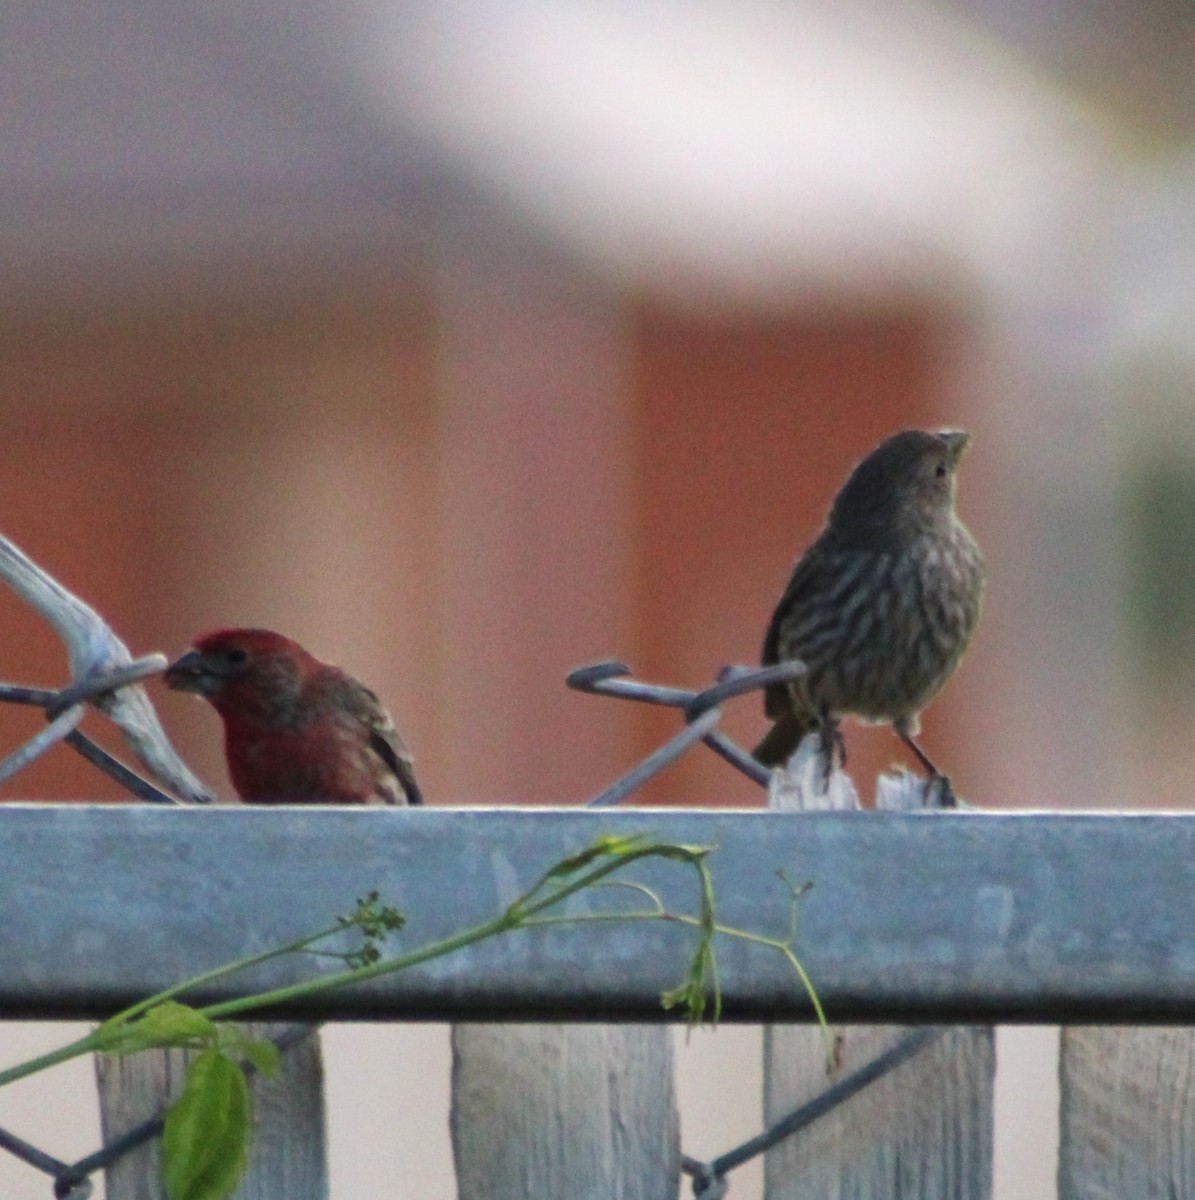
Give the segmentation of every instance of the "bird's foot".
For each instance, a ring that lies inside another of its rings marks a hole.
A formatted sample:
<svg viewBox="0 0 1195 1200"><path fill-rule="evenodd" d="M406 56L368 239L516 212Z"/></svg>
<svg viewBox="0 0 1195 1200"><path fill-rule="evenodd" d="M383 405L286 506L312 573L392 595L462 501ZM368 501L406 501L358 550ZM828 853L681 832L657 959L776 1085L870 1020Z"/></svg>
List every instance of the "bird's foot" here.
<svg viewBox="0 0 1195 1200"><path fill-rule="evenodd" d="M828 791L835 767L845 768L847 758L845 741L838 721L825 714L820 721L821 754L823 765L823 791Z"/></svg>
<svg viewBox="0 0 1195 1200"><path fill-rule="evenodd" d="M956 809L960 806L949 777L935 771L925 780L924 789L924 807L930 809Z"/></svg>

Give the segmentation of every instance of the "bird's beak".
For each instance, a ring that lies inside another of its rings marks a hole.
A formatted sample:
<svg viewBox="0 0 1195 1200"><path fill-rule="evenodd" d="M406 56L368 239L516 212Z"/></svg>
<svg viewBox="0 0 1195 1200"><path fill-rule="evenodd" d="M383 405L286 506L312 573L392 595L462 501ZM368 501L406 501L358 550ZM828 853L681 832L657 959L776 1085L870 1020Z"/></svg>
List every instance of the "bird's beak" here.
<svg viewBox="0 0 1195 1200"><path fill-rule="evenodd" d="M174 690L192 692L209 697L222 686L223 681L213 669L210 663L200 651L191 650L169 666L164 675L165 685Z"/></svg>
<svg viewBox="0 0 1195 1200"><path fill-rule="evenodd" d="M970 443L971 437L970 432L959 430L942 430L937 435L947 447L951 457L951 462L957 465Z"/></svg>

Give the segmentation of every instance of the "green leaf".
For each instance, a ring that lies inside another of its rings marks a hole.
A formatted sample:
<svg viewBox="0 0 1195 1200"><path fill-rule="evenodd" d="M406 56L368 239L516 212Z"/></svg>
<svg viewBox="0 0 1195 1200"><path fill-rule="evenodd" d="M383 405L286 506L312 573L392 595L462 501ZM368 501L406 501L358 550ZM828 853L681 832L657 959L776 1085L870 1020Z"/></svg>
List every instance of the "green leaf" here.
<svg viewBox="0 0 1195 1200"><path fill-rule="evenodd" d="M193 1038L210 1038L215 1035L216 1027L208 1018L195 1009L173 1000L156 1005L147 1011L134 1028L148 1039L153 1039L160 1044L178 1044Z"/></svg>
<svg viewBox="0 0 1195 1200"><path fill-rule="evenodd" d="M213 1022L193 1008L174 1001L166 1001L148 1010L141 1018L129 1025L112 1029L113 1044L104 1048L115 1054L126 1054L150 1048L201 1046L213 1044L216 1038L216 1027Z"/></svg>
<svg viewBox="0 0 1195 1200"><path fill-rule="evenodd" d="M661 857L669 860L690 863L697 865L714 851L714 846L702 846L674 843L662 843L654 848L657 854Z"/></svg>
<svg viewBox="0 0 1195 1200"><path fill-rule="evenodd" d="M574 874L601 857L623 857L642 848L646 841L646 835L634 834L629 836L613 835L601 835L592 844L581 851L558 862L547 873L546 878L560 878Z"/></svg>
<svg viewBox="0 0 1195 1200"><path fill-rule="evenodd" d="M280 1069L280 1054L278 1048L273 1042L262 1040L246 1040L241 1049L244 1056L260 1074L269 1077L273 1077L277 1075Z"/></svg>
<svg viewBox="0 0 1195 1200"><path fill-rule="evenodd" d="M268 1076L275 1076L280 1068L280 1057L278 1048L272 1041L249 1038L242 1027L232 1023L222 1023L218 1026L219 1036L215 1048L234 1061L246 1060L259 1072Z"/></svg>
<svg viewBox="0 0 1195 1200"><path fill-rule="evenodd" d="M162 1178L170 1200L226 1200L232 1193L246 1165L250 1123L250 1097L243 1068L219 1051L206 1049L189 1066L183 1093L167 1112L162 1143Z"/></svg>
<svg viewBox="0 0 1195 1200"><path fill-rule="evenodd" d="M106 1019L96 1027L95 1034L101 1045L108 1040L114 1038L127 1028L130 1020L123 1011Z"/></svg>
<svg viewBox="0 0 1195 1200"><path fill-rule="evenodd" d="M704 994L700 987L695 987L692 978L687 980L675 988L662 993L660 999L662 1006L666 1011L678 1006L684 1006L691 1015L695 1005L699 1006L698 1020L704 1007Z"/></svg>

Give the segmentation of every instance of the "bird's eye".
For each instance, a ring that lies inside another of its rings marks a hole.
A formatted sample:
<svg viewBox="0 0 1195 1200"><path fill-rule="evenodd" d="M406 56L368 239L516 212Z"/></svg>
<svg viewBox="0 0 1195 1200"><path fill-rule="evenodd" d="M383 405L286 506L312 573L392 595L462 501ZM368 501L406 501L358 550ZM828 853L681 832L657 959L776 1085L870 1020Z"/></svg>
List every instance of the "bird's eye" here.
<svg viewBox="0 0 1195 1200"><path fill-rule="evenodd" d="M949 471L947 464L943 462L939 462L935 468L935 473L937 477L942 478L947 476Z"/></svg>
<svg viewBox="0 0 1195 1200"><path fill-rule="evenodd" d="M244 663L247 659L248 655L246 649L239 647L231 647L226 652L226 660L231 665L239 665Z"/></svg>

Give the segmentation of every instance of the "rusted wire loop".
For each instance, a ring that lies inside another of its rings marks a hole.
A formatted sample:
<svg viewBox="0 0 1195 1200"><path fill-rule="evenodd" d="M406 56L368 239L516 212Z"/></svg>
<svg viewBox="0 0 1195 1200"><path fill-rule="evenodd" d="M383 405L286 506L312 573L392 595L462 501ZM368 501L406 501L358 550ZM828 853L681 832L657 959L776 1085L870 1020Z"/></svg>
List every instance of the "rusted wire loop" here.
<svg viewBox="0 0 1195 1200"><path fill-rule="evenodd" d="M703 739L713 730L721 716L720 710L715 708L710 710L696 721L685 726L682 730L626 774L587 803L587 807L608 807L619 803L646 781L674 760L690 746Z"/></svg>
<svg viewBox="0 0 1195 1200"><path fill-rule="evenodd" d="M96 672L74 682L54 695L53 701L47 706L47 716L52 718L73 704L89 700L115 691L119 688L164 671L168 664L166 657L158 652L136 660L126 665L105 671Z"/></svg>
<svg viewBox="0 0 1195 1200"><path fill-rule="evenodd" d="M751 668L736 666L724 668L717 683L694 696L685 706L684 712L686 720L694 720L703 712L732 698L779 683L787 683L807 673L807 666L801 660L789 660L784 662L763 668Z"/></svg>

